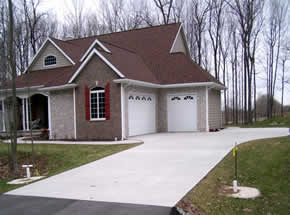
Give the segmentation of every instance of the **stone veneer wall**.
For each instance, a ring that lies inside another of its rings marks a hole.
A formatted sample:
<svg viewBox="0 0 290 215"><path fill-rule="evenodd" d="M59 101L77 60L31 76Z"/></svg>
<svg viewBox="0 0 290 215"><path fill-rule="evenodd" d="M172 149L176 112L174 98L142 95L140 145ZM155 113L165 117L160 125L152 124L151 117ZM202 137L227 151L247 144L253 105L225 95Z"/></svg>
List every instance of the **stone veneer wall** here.
<svg viewBox="0 0 290 215"><path fill-rule="evenodd" d="M158 99L159 97L158 116L158 132L166 132L168 131L167 112L167 98L169 94L185 93L189 93L196 94L197 98L197 127L199 131L205 131L206 129L206 110L205 91L205 87L195 87L193 88L187 87L185 88L161 89L159 90Z"/></svg>
<svg viewBox="0 0 290 215"><path fill-rule="evenodd" d="M208 92L209 106L208 110L209 118L209 128L214 128L214 129L223 127L222 126L221 105L221 91L219 90L209 89Z"/></svg>
<svg viewBox="0 0 290 215"><path fill-rule="evenodd" d="M120 84L113 83L113 80L117 79L120 77L98 57L94 56L83 69L74 82L78 84L78 86L76 89L76 121L77 139L81 139L88 140L92 139L95 140L114 140L114 138L121 139L121 95ZM86 120L85 114L86 110L85 105L85 86L91 88L100 87L104 88L108 82L110 85L110 120L100 120L98 121Z"/></svg>
<svg viewBox="0 0 290 215"><path fill-rule="evenodd" d="M51 119L51 133L50 135L51 139L73 139L74 137L74 111L73 96L73 92L72 88L67 90L55 91L50 93L50 97Z"/></svg>

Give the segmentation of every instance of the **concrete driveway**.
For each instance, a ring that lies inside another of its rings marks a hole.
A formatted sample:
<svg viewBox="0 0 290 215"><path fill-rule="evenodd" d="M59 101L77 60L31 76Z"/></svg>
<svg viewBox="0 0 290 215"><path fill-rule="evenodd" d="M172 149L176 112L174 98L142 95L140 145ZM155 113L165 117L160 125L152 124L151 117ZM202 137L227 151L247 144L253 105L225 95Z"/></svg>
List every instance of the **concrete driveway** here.
<svg viewBox="0 0 290 215"><path fill-rule="evenodd" d="M193 133L162 133L135 137L144 141L143 145L134 148L102 159L35 183L26 186L7 193L5 194L46 197L68 199L98 201L163 206L172 207L210 171L231 149L236 141L243 142L255 139L283 136L288 135L288 129L284 128L273 128L251 129L229 128L220 132L212 133L199 132Z"/></svg>

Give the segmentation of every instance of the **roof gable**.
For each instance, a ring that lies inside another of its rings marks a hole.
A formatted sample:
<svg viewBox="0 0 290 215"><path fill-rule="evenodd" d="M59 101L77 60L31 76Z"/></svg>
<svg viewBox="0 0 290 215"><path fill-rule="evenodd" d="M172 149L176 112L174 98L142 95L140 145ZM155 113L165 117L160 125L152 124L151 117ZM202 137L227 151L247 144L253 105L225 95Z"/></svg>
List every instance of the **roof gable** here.
<svg viewBox="0 0 290 215"><path fill-rule="evenodd" d="M125 76L109 61L96 49L94 48L86 59L80 66L70 79L68 82L68 83L72 83L84 68L94 55L96 55L110 67L119 77L124 78Z"/></svg>
<svg viewBox="0 0 290 215"><path fill-rule="evenodd" d="M177 33L171 48L170 50L170 54L171 53L183 52L185 55L190 56L189 50L185 36L184 31L182 25L181 25Z"/></svg>
<svg viewBox="0 0 290 215"><path fill-rule="evenodd" d="M104 46L98 39L95 39L95 40L87 50L80 60L82 62L94 47L97 45L104 51L108 53L111 53L111 51Z"/></svg>
<svg viewBox="0 0 290 215"><path fill-rule="evenodd" d="M75 62L60 48L51 38L47 38L40 48L39 49L36 54L33 58L25 71L25 72L29 69L30 69L33 64L38 60L40 56L45 50L50 43L60 54L61 55L66 59L67 59L67 60L70 64L75 65Z"/></svg>

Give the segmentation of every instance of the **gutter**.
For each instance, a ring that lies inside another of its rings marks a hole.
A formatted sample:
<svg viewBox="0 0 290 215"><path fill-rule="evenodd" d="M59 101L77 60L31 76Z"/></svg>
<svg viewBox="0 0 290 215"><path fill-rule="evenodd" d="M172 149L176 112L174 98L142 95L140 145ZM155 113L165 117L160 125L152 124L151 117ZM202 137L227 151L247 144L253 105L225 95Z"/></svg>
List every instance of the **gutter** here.
<svg viewBox="0 0 290 215"><path fill-rule="evenodd" d="M44 87L44 85L40 85L38 86L27 87L21 88L16 88L16 90L17 92L26 91L29 89L29 90L33 90L36 89L36 90L40 88ZM8 89L4 89L0 90L0 92L9 92L13 90L10 88Z"/></svg>
<svg viewBox="0 0 290 215"><path fill-rule="evenodd" d="M50 87L45 87L37 90L42 91L55 91L59 90L72 89L77 87L79 85L75 84L67 84L63 85Z"/></svg>
<svg viewBox="0 0 290 215"><path fill-rule="evenodd" d="M158 88L161 89L175 88L192 87L196 87L207 86L212 88L216 88L222 90L228 89L226 87L220 84L213 82L205 82L189 83L171 84L164 85L160 84L155 84L148 82L141 81L130 79L116 79L115 78L114 83L131 84L144 87Z"/></svg>

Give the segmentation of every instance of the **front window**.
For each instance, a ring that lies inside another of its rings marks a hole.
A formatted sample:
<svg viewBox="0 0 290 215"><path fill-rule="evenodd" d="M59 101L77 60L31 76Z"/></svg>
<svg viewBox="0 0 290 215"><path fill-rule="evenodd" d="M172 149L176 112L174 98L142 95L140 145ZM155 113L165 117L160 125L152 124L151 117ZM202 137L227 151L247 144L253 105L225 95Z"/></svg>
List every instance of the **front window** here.
<svg viewBox="0 0 290 215"><path fill-rule="evenodd" d="M56 63L56 57L51 55L46 57L45 56L44 65L46 66L55 65Z"/></svg>
<svg viewBox="0 0 290 215"><path fill-rule="evenodd" d="M105 92L104 88L97 87L90 90L90 109L91 119L94 120L105 120L106 115L105 114Z"/></svg>

